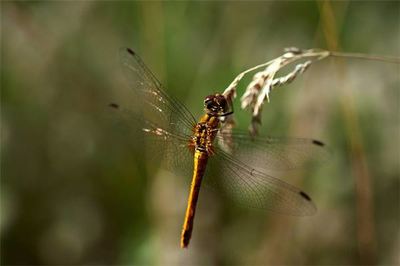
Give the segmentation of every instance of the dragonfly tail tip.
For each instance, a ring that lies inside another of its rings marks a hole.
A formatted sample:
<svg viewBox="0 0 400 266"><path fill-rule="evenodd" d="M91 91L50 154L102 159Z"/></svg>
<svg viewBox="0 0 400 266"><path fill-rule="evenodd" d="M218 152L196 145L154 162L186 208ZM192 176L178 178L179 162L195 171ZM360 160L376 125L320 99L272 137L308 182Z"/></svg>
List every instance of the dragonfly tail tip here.
<svg viewBox="0 0 400 266"><path fill-rule="evenodd" d="M184 241L181 241L180 246L182 249L186 249L188 247L188 243Z"/></svg>

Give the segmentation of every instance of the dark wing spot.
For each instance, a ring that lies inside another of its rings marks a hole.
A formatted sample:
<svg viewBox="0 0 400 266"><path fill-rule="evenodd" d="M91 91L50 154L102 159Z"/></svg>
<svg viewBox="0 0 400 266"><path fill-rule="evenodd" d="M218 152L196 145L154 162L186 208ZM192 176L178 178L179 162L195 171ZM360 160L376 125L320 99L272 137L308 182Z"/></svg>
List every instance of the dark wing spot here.
<svg viewBox="0 0 400 266"><path fill-rule="evenodd" d="M135 53L132 49L128 48L127 49L126 48L127 52L131 54L131 55L135 55Z"/></svg>
<svg viewBox="0 0 400 266"><path fill-rule="evenodd" d="M309 201L311 201L311 199L305 192L301 191L298 193L304 198Z"/></svg>
<svg viewBox="0 0 400 266"><path fill-rule="evenodd" d="M119 105L115 103L110 103L109 106L110 107L117 109L119 109Z"/></svg>
<svg viewBox="0 0 400 266"><path fill-rule="evenodd" d="M325 144L320 141L316 140L312 140L312 143L319 146L325 146Z"/></svg>

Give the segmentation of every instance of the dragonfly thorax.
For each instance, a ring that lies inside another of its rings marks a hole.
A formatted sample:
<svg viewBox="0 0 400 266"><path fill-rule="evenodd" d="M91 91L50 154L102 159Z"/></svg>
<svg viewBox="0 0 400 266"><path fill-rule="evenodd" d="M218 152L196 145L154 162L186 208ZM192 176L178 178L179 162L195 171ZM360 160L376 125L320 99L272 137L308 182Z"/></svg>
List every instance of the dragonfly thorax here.
<svg viewBox="0 0 400 266"><path fill-rule="evenodd" d="M220 121L217 116L213 116L208 114L205 114L196 125L194 129L193 144L195 149L203 152L207 152L211 156L213 153L213 142L216 136L219 127Z"/></svg>

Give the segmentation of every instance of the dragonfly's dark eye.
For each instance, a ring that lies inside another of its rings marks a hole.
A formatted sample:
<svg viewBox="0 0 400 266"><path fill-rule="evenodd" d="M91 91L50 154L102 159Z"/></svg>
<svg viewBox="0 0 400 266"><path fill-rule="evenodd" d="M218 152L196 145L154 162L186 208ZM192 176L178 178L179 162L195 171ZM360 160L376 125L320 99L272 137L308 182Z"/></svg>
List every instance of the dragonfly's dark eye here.
<svg viewBox="0 0 400 266"><path fill-rule="evenodd" d="M206 109L215 113L223 112L225 109L227 104L226 101L225 97L219 94L215 94L217 95L210 95L206 97L204 101L204 105Z"/></svg>
<svg viewBox="0 0 400 266"><path fill-rule="evenodd" d="M222 97L219 103L222 109L225 109L227 106L227 102L225 98L223 97Z"/></svg>
<svg viewBox="0 0 400 266"><path fill-rule="evenodd" d="M212 109L214 105L214 100L213 96L209 95L211 96L207 96L204 101L204 105L206 108L207 109Z"/></svg>
<svg viewBox="0 0 400 266"><path fill-rule="evenodd" d="M205 107L208 109L212 109L214 105L213 101L210 100L210 101L205 102Z"/></svg>

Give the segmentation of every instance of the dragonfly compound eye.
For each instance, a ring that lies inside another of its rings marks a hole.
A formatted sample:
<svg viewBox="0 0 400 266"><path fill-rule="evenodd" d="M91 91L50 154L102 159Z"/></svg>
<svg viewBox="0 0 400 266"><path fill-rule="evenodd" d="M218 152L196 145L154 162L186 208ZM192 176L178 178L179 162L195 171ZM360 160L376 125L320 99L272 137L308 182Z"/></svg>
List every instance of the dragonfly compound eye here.
<svg viewBox="0 0 400 266"><path fill-rule="evenodd" d="M215 109L212 107L214 107L214 103L211 101L209 101L205 103L205 107L210 110L211 110Z"/></svg>
<svg viewBox="0 0 400 266"><path fill-rule="evenodd" d="M218 101L217 103L215 96L213 95L209 95L211 96L207 96L204 101L204 105L207 110L214 111L214 112L218 110L219 106Z"/></svg>
<svg viewBox="0 0 400 266"><path fill-rule="evenodd" d="M219 106L220 106L224 111L227 106L227 102L226 98L222 95L218 95L217 100Z"/></svg>

